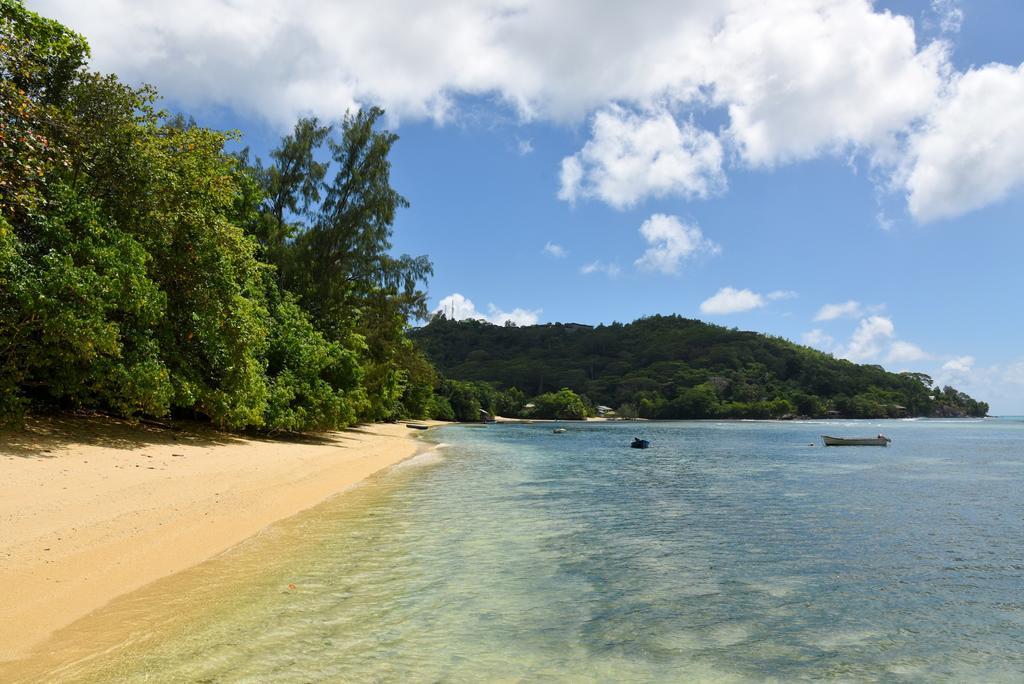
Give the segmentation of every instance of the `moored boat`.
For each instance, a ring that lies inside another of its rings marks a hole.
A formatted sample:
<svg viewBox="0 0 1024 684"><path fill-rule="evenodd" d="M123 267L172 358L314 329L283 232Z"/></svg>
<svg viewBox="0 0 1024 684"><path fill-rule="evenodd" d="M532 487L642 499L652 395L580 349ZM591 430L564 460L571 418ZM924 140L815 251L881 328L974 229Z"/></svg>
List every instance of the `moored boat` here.
<svg viewBox="0 0 1024 684"><path fill-rule="evenodd" d="M876 437L858 438L846 438L821 435L825 446L887 446L892 440L884 435L880 434Z"/></svg>
<svg viewBox="0 0 1024 684"><path fill-rule="evenodd" d="M566 432L567 430L564 428L557 428L553 429L553 434L561 434Z"/></svg>
<svg viewBox="0 0 1024 684"><path fill-rule="evenodd" d="M631 442L630 446L631 448L644 449L649 448L650 444L648 440L641 439L637 437Z"/></svg>

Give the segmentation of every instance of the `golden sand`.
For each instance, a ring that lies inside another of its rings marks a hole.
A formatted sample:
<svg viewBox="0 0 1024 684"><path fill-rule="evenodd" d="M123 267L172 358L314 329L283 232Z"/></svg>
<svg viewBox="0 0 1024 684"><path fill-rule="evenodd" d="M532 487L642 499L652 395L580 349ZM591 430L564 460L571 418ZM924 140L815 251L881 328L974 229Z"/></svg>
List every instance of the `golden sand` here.
<svg viewBox="0 0 1024 684"><path fill-rule="evenodd" d="M105 419L77 418L34 419L25 430L0 432L0 586L5 594L0 604L0 662L22 657L53 633L121 595L211 558L273 523L307 509L384 468L414 455L421 444L403 424L375 425L291 440L277 440L229 435L198 426L178 431L130 425Z"/></svg>

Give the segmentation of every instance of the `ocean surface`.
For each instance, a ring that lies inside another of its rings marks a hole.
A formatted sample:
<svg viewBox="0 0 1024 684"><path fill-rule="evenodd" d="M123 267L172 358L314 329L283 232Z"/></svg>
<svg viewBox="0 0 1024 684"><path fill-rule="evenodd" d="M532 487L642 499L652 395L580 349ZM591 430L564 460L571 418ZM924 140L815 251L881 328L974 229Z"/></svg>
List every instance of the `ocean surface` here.
<svg viewBox="0 0 1024 684"><path fill-rule="evenodd" d="M565 423L566 434L553 434L551 425L452 426L430 432L434 447L312 511L280 524L211 562L124 598L63 635L69 647L54 647L55 677L72 681L162 682L707 681L1024 681L1024 419L786 422ZM893 439L891 447L823 448L820 434L873 436L881 431ZM635 434L653 442L648 451L627 448ZM81 651L84 634L95 644Z"/></svg>

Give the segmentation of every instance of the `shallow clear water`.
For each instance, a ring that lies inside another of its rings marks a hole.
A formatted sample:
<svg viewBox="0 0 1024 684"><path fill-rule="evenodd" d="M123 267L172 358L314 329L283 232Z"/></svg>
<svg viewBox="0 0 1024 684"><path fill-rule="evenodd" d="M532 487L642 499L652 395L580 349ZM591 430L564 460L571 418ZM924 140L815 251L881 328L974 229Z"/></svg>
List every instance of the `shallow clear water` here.
<svg viewBox="0 0 1024 684"><path fill-rule="evenodd" d="M138 682L487 681L699 681L829 679L860 681L1021 681L1024 670L1024 421L838 421L837 423L703 422L567 425L568 433L554 436L549 425L452 426L431 435L445 444L203 566L115 604L100 620L114 626L101 654L82 653L56 674L69 680ZM889 448L822 448L819 434L872 435L882 431L895 440ZM626 448L634 433L652 441L649 451Z"/></svg>

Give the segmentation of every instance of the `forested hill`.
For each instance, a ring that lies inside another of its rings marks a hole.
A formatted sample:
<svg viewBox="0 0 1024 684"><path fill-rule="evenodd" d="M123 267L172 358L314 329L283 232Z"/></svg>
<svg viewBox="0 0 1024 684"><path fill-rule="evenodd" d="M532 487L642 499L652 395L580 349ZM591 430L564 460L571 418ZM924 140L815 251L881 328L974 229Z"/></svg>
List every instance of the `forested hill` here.
<svg viewBox="0 0 1024 684"><path fill-rule="evenodd" d="M480 321L452 321L439 314L426 326L414 332L412 337L444 376L452 379L493 383L500 391L516 387L527 397L568 388L584 396L593 406L602 405L652 418L824 416L833 411L850 417L923 416L985 416L989 407L952 388L933 388L931 377L917 373L891 373L876 365L858 365L779 338L726 328L676 316L653 316L630 323L596 326L557 323L522 327L493 325Z"/></svg>

